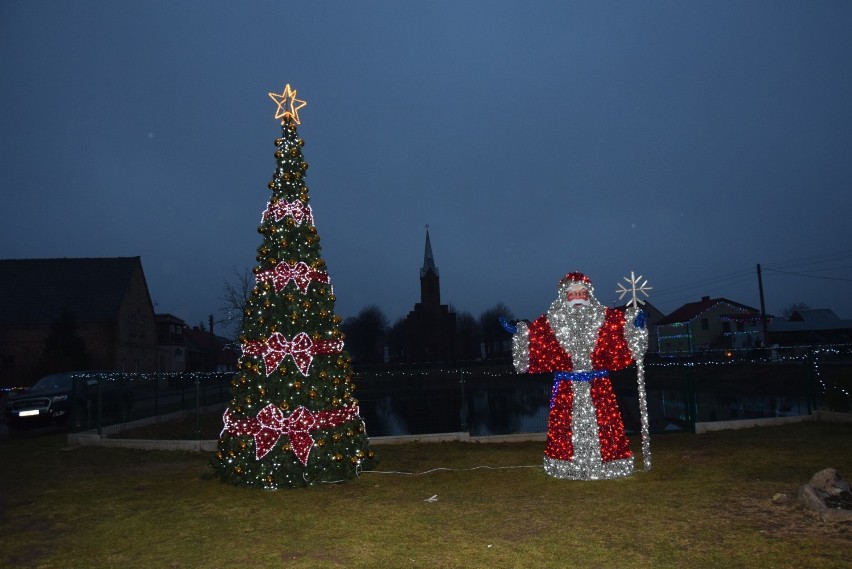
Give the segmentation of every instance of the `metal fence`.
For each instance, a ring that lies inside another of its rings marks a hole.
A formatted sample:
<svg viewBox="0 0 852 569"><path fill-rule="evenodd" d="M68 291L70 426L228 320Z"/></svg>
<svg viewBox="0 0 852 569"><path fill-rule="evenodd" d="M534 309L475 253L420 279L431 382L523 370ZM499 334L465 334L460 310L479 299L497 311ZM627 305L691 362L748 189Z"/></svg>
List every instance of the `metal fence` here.
<svg viewBox="0 0 852 569"><path fill-rule="evenodd" d="M645 379L651 432L694 430L695 422L705 422L806 415L817 409L850 411L852 384L852 350L849 345L780 354L776 351L737 357L729 352L704 353L697 357L666 359L650 356L645 363ZM508 362L453 367L429 367L385 366L355 370L356 398L371 437L463 432L475 436L546 432L553 374L516 374ZM161 418L179 413L199 415L216 412L219 416L229 402L231 373L111 374L110 379L98 382L87 406L78 408L72 426L77 430L97 429L101 433L114 435L130 423L153 417ZM639 433L640 423L636 368L629 368L610 375L628 433ZM130 394L132 403L129 408L115 407L115 390Z"/></svg>
<svg viewBox="0 0 852 569"><path fill-rule="evenodd" d="M71 431L97 430L99 434L115 434L147 419L168 420L183 415L192 415L197 417L211 409L223 409L231 397L230 382L235 374L214 372L191 372L193 373L109 374L96 376L92 379L75 379L75 403L67 423Z"/></svg>
<svg viewBox="0 0 852 569"><path fill-rule="evenodd" d="M650 428L652 432L694 430L695 423L807 415L818 409L849 411L852 391L852 351L848 345L833 348L773 350L736 354L730 351L708 352L687 358L663 359L651 356L645 363L645 378ZM375 368L357 372L355 379L361 410L371 436L417 435L435 433L466 432L473 436L546 432L553 374L516 374L506 362L502 365L458 368ZM641 426L636 368L632 367L610 375L628 433L639 433Z"/></svg>

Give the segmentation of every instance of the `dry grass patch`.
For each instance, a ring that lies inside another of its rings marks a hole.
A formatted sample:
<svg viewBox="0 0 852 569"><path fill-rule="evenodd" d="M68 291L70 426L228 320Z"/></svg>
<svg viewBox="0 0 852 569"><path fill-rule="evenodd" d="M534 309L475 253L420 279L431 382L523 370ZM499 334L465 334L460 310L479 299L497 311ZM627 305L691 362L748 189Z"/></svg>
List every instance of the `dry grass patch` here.
<svg viewBox="0 0 852 569"><path fill-rule="evenodd" d="M810 424L714 433L660 435L653 438L654 470L638 472L627 480L575 482L550 479L540 467L543 443L497 444L444 443L378 446L379 472L366 472L350 483L271 492L227 486L212 477L207 454L99 448L66 449L63 436L0 441L0 567L83 567L401 567L482 568L507 567L818 567L847 568L852 540L851 524L825 524L789 504L773 504L772 495L785 492L791 499L813 473L829 465L852 474L852 425ZM641 456L637 439L633 451Z"/></svg>

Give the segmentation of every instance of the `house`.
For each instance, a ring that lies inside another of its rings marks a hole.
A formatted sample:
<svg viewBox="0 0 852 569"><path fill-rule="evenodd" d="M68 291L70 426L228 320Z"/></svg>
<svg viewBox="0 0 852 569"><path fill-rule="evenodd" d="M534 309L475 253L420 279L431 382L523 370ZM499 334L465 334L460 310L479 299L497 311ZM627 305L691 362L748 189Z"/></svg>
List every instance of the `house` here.
<svg viewBox="0 0 852 569"><path fill-rule="evenodd" d="M762 343L762 320L760 310L723 298L712 299L705 295L700 301L685 304L656 323L658 351L661 356L672 356L689 355L706 350L732 348L737 349L749 349L759 347Z"/></svg>
<svg viewBox="0 0 852 569"><path fill-rule="evenodd" d="M421 300L407 316L403 326L404 333L403 358L405 362L432 362L453 360L456 356L456 315L440 302L440 281L439 272L434 260L429 233L427 228L423 267L420 270Z"/></svg>
<svg viewBox="0 0 852 569"><path fill-rule="evenodd" d="M228 372L235 370L239 356L232 348L229 341L225 338L216 335L199 327L185 328L183 333L186 343L186 371L205 371Z"/></svg>
<svg viewBox="0 0 852 569"><path fill-rule="evenodd" d="M136 257L100 258L9 259L0 261L0 381L5 385L28 385L45 373L70 370L54 368L69 365L60 358L52 357L44 350L58 323L65 322L72 328L64 332L85 355L84 359L87 368L133 372L157 372L157 337L154 312L140 258Z"/></svg>
<svg viewBox="0 0 852 569"><path fill-rule="evenodd" d="M157 331L158 355L158 367L157 371L169 373L186 371L186 342L184 336L184 331L187 326L185 321L171 314L164 313L155 315Z"/></svg>
<svg viewBox="0 0 852 569"><path fill-rule="evenodd" d="M774 320L768 328L770 343L785 346L822 345L833 344L852 344L852 320L840 319L831 309L808 309L794 311L787 320Z"/></svg>
<svg viewBox="0 0 852 569"><path fill-rule="evenodd" d="M236 351L228 339L214 334L197 326L192 328L188 327L185 321L171 314L156 314L159 357L159 372L181 372L210 371L225 372L234 371L239 357Z"/></svg>

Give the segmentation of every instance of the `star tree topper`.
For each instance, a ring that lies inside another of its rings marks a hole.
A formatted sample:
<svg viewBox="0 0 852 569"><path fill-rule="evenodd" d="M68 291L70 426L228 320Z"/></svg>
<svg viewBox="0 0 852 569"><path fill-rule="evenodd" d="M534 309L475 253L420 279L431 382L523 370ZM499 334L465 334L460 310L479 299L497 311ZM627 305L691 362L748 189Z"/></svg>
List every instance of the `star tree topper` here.
<svg viewBox="0 0 852 569"><path fill-rule="evenodd" d="M622 278L630 285L630 289L619 283L619 288L614 292L619 293L619 301L628 293L631 293L632 297L629 303L635 308L640 304L644 304L644 301L637 299L637 292L640 292L647 297L649 296L647 291L652 289L652 287L647 286L647 279L639 284L643 277L640 274L637 278L632 270L629 279L625 277Z"/></svg>
<svg viewBox="0 0 852 569"><path fill-rule="evenodd" d="M305 106L306 102L296 98L297 91L292 89L290 85L286 84L284 91L280 94L270 92L268 94L278 106L276 111L275 118L280 119L292 118L296 124L300 124L298 110Z"/></svg>

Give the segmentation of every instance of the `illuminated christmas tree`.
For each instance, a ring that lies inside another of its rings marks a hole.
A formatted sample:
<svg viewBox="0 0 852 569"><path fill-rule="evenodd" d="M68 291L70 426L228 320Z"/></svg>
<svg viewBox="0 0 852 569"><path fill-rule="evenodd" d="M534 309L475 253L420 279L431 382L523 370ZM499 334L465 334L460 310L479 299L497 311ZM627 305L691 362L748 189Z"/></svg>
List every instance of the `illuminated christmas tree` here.
<svg viewBox="0 0 852 569"><path fill-rule="evenodd" d="M263 237L254 270L256 284L246 304L241 356L232 386L233 396L226 414L212 467L223 480L234 484L266 488L301 487L324 482L337 482L351 479L373 456L353 391L351 359L344 349L343 336L339 329L341 318L334 313L335 298L324 260L320 257L320 243L305 181L307 166L302 155L303 140L298 136L299 110L306 105L287 84L282 94L269 93L277 105L275 119L281 119L282 137L275 139L277 167L268 185L273 195L263 213L258 231Z"/></svg>

